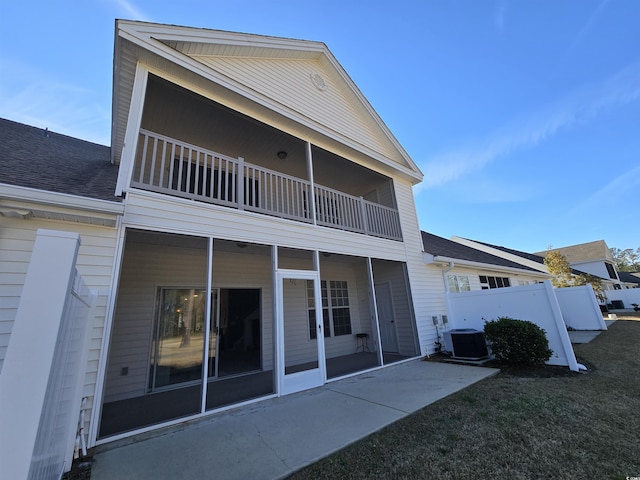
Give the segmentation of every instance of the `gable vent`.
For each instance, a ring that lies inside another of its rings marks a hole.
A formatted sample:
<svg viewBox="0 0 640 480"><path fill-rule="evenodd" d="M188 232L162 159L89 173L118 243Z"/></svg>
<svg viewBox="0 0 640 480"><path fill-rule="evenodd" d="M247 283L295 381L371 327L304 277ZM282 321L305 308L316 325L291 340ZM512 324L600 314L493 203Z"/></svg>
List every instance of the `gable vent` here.
<svg viewBox="0 0 640 480"><path fill-rule="evenodd" d="M319 90L323 91L327 89L327 85L324 80L324 79L320 74L316 73L312 73L310 76L313 83Z"/></svg>

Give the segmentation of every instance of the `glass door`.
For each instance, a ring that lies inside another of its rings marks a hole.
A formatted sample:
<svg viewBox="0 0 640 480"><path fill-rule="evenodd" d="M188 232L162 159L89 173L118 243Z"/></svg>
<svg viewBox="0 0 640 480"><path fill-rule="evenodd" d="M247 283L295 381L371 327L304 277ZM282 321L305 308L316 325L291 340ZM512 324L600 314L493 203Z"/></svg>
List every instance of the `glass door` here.
<svg viewBox="0 0 640 480"><path fill-rule="evenodd" d="M213 379L218 377L219 360L219 341L218 337L219 333L219 289L212 289L211 294L211 313L209 342L208 355L208 378Z"/></svg>
<svg viewBox="0 0 640 480"><path fill-rule="evenodd" d="M154 391L179 384L201 381L202 375L202 368L204 341L206 302L206 294L205 290L193 288L161 288L159 292L159 311L156 334L154 339L151 382L150 389Z"/></svg>
<svg viewBox="0 0 640 480"><path fill-rule="evenodd" d="M326 370L324 358L324 338L320 290L320 282L317 272L287 270L277 272L277 329L279 394L282 395L315 387L324 384L326 377ZM314 293L314 301L310 308L307 292L310 288Z"/></svg>

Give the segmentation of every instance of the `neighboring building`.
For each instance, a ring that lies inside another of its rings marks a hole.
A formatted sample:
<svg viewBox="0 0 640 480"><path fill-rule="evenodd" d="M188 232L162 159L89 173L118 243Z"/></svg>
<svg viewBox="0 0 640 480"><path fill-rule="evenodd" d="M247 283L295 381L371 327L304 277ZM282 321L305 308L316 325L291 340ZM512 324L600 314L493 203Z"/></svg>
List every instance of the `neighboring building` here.
<svg viewBox="0 0 640 480"><path fill-rule="evenodd" d="M618 276L624 288L640 288L640 273L625 272L617 271Z"/></svg>
<svg viewBox="0 0 640 480"><path fill-rule="evenodd" d="M633 284L628 284L619 278L613 257L609 248L604 240L595 241L559 248L551 249L535 254L544 258L549 252L557 252L563 255L573 269L602 278L606 289L610 289L633 288Z"/></svg>
<svg viewBox="0 0 640 480"><path fill-rule="evenodd" d="M423 179L420 171L323 43L129 21L117 21L114 59L112 148L108 148L9 121L0 121L0 208L2 227L0 250L4 283L0 338L0 363L4 357L38 228L78 232L82 239L76 268L88 287L99 294L92 330L84 393L87 398L89 446L215 412L232 405L315 387L335 378L432 352L436 335L430 316L441 300L424 263L412 187Z"/></svg>
<svg viewBox="0 0 640 480"><path fill-rule="evenodd" d="M457 292L527 285L541 282L552 277L547 273L495 255L422 231L422 235L425 263L431 267L441 271L445 290L453 293Z"/></svg>

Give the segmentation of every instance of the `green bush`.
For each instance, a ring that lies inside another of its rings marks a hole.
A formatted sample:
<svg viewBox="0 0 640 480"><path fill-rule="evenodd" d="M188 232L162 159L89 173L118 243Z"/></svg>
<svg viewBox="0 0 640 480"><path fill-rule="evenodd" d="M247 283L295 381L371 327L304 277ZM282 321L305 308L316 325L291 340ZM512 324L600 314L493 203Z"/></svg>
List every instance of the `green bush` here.
<svg viewBox="0 0 640 480"><path fill-rule="evenodd" d="M485 322L485 335L496 360L501 363L521 365L540 365L545 363L551 356L553 352L549 348L545 330L529 321L513 319L508 317L501 317L495 320Z"/></svg>

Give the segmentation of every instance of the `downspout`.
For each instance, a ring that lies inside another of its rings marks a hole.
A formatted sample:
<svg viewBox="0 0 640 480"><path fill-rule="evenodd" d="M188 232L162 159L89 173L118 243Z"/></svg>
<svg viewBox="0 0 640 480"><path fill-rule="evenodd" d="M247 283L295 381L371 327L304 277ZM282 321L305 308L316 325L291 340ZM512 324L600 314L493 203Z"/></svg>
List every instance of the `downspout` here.
<svg viewBox="0 0 640 480"><path fill-rule="evenodd" d="M446 276L447 273L452 270L455 266L454 262L452 260L449 264L448 268L444 269L442 272L443 280L445 288L445 292L449 294L449 287L448 282Z"/></svg>
<svg viewBox="0 0 640 480"><path fill-rule="evenodd" d="M442 273L445 290L445 307L447 314L448 320L448 324L451 325L452 317L451 312L450 301L449 297L450 293L448 281L446 276L448 272L452 270L455 265L453 261L450 261L448 268L443 269Z"/></svg>

